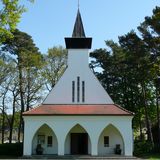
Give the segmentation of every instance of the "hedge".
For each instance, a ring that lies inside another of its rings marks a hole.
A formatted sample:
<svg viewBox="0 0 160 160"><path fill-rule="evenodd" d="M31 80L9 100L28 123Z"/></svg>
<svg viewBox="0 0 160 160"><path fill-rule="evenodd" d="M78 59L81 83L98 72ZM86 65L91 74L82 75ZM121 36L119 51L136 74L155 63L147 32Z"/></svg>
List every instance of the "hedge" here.
<svg viewBox="0 0 160 160"><path fill-rule="evenodd" d="M134 155L137 156L149 153L153 152L153 149L151 143L146 141L135 141L134 144Z"/></svg>
<svg viewBox="0 0 160 160"><path fill-rule="evenodd" d="M23 144L21 143L16 143L8 144L10 143L6 143L4 144L0 144L0 155L7 155L11 156L9 155L14 156L22 156L23 154Z"/></svg>

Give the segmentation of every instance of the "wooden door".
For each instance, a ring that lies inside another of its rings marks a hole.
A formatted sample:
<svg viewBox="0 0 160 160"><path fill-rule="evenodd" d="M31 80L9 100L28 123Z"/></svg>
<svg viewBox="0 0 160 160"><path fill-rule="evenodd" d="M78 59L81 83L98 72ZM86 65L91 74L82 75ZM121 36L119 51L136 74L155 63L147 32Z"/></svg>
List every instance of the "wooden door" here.
<svg viewBox="0 0 160 160"><path fill-rule="evenodd" d="M83 155L88 154L88 134L86 133L71 133L71 154L79 154Z"/></svg>

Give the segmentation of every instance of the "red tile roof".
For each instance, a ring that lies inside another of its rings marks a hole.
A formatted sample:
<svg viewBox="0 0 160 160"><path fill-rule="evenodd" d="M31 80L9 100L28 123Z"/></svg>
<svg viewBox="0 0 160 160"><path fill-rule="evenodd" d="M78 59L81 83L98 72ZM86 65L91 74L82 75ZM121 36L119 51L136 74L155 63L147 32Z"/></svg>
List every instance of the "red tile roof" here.
<svg viewBox="0 0 160 160"><path fill-rule="evenodd" d="M23 116L33 116L48 115L46 116L53 115L109 115L107 116L116 115L132 116L135 114L117 105L113 104L109 104L85 105L77 105L79 104L72 105L74 104L68 105L69 104L65 105L45 105L43 104L38 107L31 110L23 113Z"/></svg>

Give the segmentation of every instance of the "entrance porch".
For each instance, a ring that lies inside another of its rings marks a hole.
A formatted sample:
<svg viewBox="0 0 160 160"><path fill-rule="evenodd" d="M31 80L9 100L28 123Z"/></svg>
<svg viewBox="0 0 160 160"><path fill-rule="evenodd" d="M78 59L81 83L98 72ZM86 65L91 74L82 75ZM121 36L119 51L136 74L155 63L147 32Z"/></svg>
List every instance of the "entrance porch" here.
<svg viewBox="0 0 160 160"><path fill-rule="evenodd" d="M67 116L47 117L36 116L38 117L32 117L32 121L27 119L28 117L24 118L28 120L26 124L25 122L25 127L27 127L27 131L25 128L24 147L24 155L29 156L37 154L36 150L39 143L43 149L43 155L56 155L60 156L69 155L81 155L102 156L107 156L114 155L116 146L120 146L119 147L121 151L120 151L118 156L132 156L132 133L130 127L130 123L127 122L128 116L124 122L120 117L114 117L114 121L112 116L104 117L92 116L88 117L84 116L75 116L71 117ZM113 123L107 123L111 121Z"/></svg>

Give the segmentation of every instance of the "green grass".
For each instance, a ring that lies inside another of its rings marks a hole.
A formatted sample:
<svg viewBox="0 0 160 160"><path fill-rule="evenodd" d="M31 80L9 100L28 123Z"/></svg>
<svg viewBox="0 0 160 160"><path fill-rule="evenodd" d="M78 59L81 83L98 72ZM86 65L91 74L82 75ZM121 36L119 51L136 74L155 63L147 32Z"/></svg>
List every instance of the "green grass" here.
<svg viewBox="0 0 160 160"><path fill-rule="evenodd" d="M160 160L160 153L157 153L153 154L148 154L140 156L139 157L139 158L153 160Z"/></svg>

